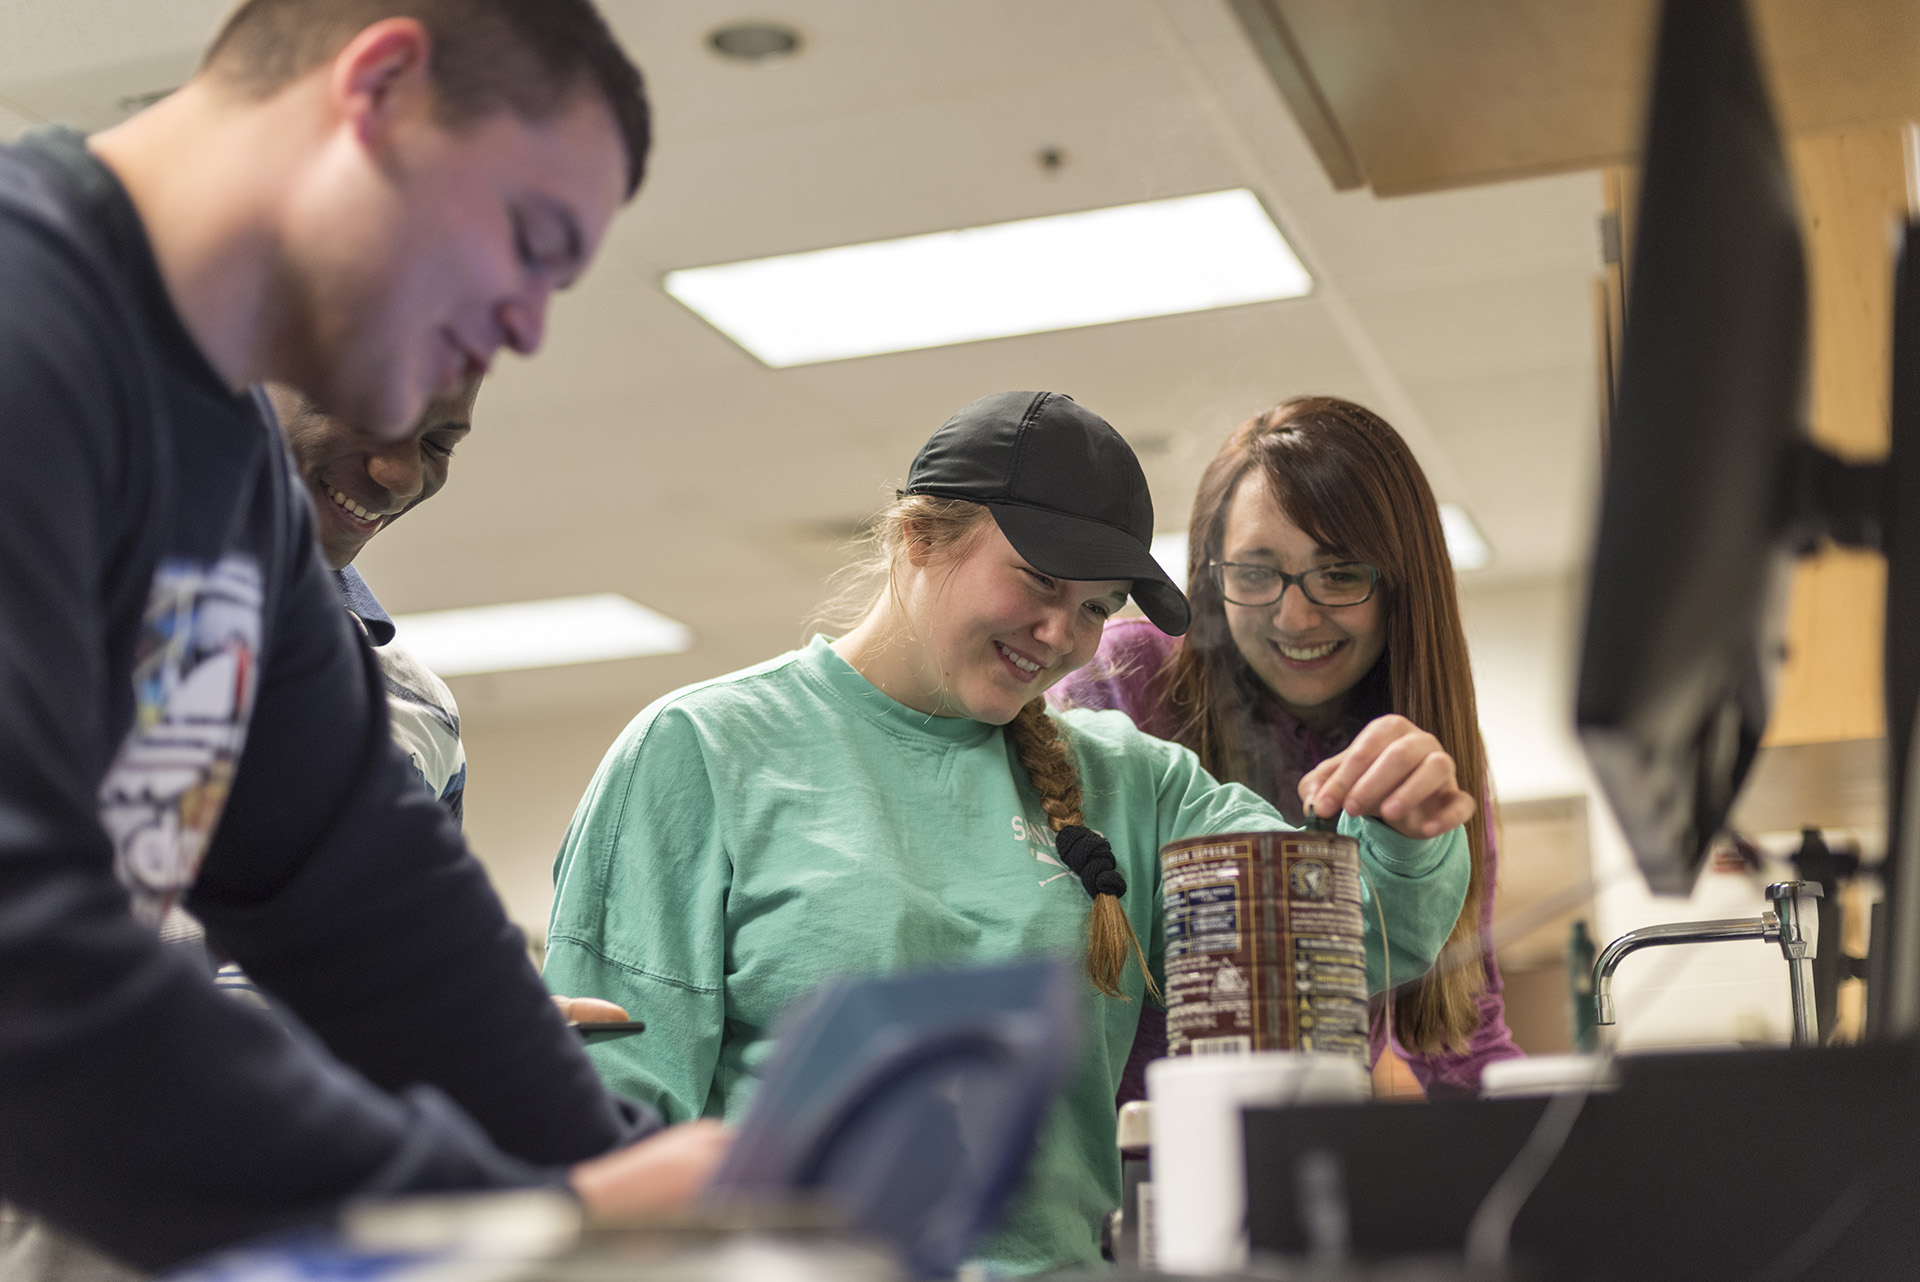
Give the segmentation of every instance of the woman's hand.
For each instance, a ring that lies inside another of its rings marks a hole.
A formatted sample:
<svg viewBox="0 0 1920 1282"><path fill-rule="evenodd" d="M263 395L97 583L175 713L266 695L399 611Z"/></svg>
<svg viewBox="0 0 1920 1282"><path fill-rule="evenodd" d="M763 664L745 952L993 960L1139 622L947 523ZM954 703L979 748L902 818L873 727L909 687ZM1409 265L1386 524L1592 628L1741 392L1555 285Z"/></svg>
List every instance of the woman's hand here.
<svg viewBox="0 0 1920 1282"><path fill-rule="evenodd" d="M1401 834L1416 838L1431 838L1471 819L1478 807L1475 799L1458 787L1454 762L1436 738L1400 715L1386 715L1366 725L1345 751L1325 759L1300 779L1299 795L1315 814L1328 817L1343 810L1350 815L1374 815Z"/></svg>
<svg viewBox="0 0 1920 1282"><path fill-rule="evenodd" d="M576 998L556 995L552 999L559 1008L564 1018L575 1023L619 1022L628 1020L629 1016L625 1009L612 1002L596 998Z"/></svg>
<svg viewBox="0 0 1920 1282"><path fill-rule="evenodd" d="M705 1188L724 1156L734 1133L712 1118L675 1125L629 1147L572 1167L570 1183L592 1218L617 1221L627 1217L656 1215L685 1208Z"/></svg>

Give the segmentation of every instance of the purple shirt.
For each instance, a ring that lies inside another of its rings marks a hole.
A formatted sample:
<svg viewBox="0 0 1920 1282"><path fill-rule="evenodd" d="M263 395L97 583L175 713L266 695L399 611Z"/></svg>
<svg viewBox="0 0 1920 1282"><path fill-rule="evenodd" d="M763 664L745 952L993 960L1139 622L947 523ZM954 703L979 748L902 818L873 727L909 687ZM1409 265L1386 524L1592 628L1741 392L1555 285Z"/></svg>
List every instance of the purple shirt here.
<svg viewBox="0 0 1920 1282"><path fill-rule="evenodd" d="M1148 734L1173 739L1173 719L1153 688L1153 679L1181 643L1142 619L1127 619L1108 625L1095 660L1060 683L1048 697L1060 706L1123 710ZM1428 1055L1410 1052L1394 1044L1430 1096L1478 1094L1482 1069L1491 1061L1522 1056L1505 1024L1501 976L1490 949L1482 955L1487 985L1478 999L1479 1020L1464 1049ZM1301 824L1304 812L1297 791L1298 781L1320 761L1346 748L1365 720L1350 717L1323 732L1310 729L1269 700L1256 713L1257 723L1271 731L1276 775L1274 793L1277 806L1291 823ZM1119 1091L1118 1102L1143 1098L1145 1064L1167 1053L1164 1010L1143 1005L1139 1029ZM1481 940L1491 939L1496 862L1491 815L1483 815L1487 835L1480 928ZM1378 1060L1388 1036L1383 1020L1373 1022L1372 1059Z"/></svg>

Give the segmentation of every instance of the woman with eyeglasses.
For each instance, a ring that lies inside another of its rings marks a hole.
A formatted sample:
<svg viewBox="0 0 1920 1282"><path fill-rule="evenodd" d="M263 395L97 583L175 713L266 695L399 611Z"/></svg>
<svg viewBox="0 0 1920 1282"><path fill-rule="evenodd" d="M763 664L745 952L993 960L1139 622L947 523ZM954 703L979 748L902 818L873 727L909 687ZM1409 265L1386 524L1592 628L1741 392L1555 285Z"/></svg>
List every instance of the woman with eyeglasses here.
<svg viewBox="0 0 1920 1282"><path fill-rule="evenodd" d="M645 1035L589 1049L610 1086L658 1107L668 1119L743 1116L779 1012L829 976L982 965L1050 952L1085 957L1088 1022L1082 1055L985 1260L996 1274L1097 1266L1099 1224L1121 1197L1112 1105L1146 997L1162 979L1166 945L1158 847L1187 836L1289 826L1247 788L1215 782L1185 749L1145 734L1119 713L1050 711L1045 691L1095 656L1106 621L1130 597L1170 633L1186 630L1188 603L1148 550L1154 522L1144 476L1125 440L1101 418L1058 393L1009 392L983 398L954 415L920 450L900 497L876 518L872 578L844 635L667 695L640 714L610 750L581 803L558 859L545 974L556 991L613 999L649 1026ZM1326 779L1323 811L1360 842L1371 992L1393 973L1424 971L1447 938L1470 879L1463 824L1477 808L1433 736L1401 722L1351 754L1359 776ZM1381 956L1374 902L1393 941Z"/></svg>
<svg viewBox="0 0 1920 1282"><path fill-rule="evenodd" d="M1220 448L1198 485L1189 534L1190 631L1178 641L1139 619L1109 625L1096 660L1054 689L1061 706L1121 709L1143 730L1191 747L1211 775L1250 786L1297 823L1302 815L1302 779L1311 787L1343 760L1412 725L1433 734L1451 757L1461 788L1482 801L1482 816L1468 826L1473 871L1467 897L1439 964L1393 994L1393 1039L1430 1095L1477 1092L1485 1064L1520 1055L1505 1025L1500 976L1488 943L1495 866L1489 780L1453 578L1435 500L1411 451L1386 421L1357 404L1328 396L1291 399L1241 424ZM1119 1096L1122 1101L1144 1095L1144 1063L1166 1052L1165 1012L1147 1007ZM1375 1058L1388 1040L1384 1015L1374 1025Z"/></svg>

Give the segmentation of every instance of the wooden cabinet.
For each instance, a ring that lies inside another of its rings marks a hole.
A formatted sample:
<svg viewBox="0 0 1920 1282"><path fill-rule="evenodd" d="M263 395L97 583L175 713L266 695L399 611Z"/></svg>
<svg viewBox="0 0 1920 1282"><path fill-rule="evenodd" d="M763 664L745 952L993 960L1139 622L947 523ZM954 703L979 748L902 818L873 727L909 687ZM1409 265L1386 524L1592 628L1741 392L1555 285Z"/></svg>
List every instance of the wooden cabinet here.
<svg viewBox="0 0 1920 1282"><path fill-rule="evenodd" d="M1649 0L1228 0L1337 188L1369 186L1379 195L1393 195L1631 162L1638 149L1657 6ZM1750 0L1785 130L1794 134L1827 133L1920 118L1920 5L1910 0Z"/></svg>
<svg viewBox="0 0 1920 1282"><path fill-rule="evenodd" d="M1889 441L1893 248L1896 231L1909 209L1911 126L1896 124L1792 138L1788 149L1801 209L1809 275L1810 426L1814 439L1843 456L1863 460L1885 456ZM1829 547L1795 568L1789 608L1787 648L1766 743L1780 745L1877 738L1884 734L1881 677L1885 579L1884 559L1875 553ZM1610 421L1624 318L1631 250L1634 171L1626 166L1606 170L1607 217L1617 229L1603 237L1623 261L1609 262L1596 282L1600 402L1596 412L1604 435Z"/></svg>
<svg viewBox="0 0 1920 1282"><path fill-rule="evenodd" d="M1908 211L1907 129L1897 124L1794 139L1790 148L1808 252L1812 378L1811 426L1815 439L1839 454L1859 459L1883 457L1889 444L1893 232ZM1882 688L1885 564L1879 554L1833 548L1803 562L1795 571L1787 635L1788 653L1767 738L1771 745L1880 737L1884 732Z"/></svg>

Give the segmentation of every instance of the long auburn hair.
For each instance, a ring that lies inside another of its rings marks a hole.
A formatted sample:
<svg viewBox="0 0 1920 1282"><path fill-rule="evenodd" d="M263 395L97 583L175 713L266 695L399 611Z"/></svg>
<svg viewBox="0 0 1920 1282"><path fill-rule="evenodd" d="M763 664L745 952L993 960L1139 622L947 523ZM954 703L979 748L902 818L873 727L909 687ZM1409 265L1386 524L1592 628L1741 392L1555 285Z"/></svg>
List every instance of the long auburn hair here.
<svg viewBox="0 0 1920 1282"><path fill-rule="evenodd" d="M885 594L899 604L897 572L915 547L941 562L956 563L967 555L993 518L986 507L966 500L923 495L900 495L873 520L865 537L868 553L834 578L836 591L815 619L825 624L852 625L878 605ZM1041 696L1026 703L1003 730L1042 805L1051 831L1085 823L1079 772L1070 745ZM1117 897L1101 894L1092 897L1087 922L1086 970L1094 986L1105 995L1129 1001L1119 986L1129 955L1138 961L1150 997L1161 1000L1138 937Z"/></svg>
<svg viewBox="0 0 1920 1282"><path fill-rule="evenodd" d="M1257 415L1236 427L1204 472L1197 489L1189 536L1190 631L1154 681L1174 720L1175 734L1217 778L1241 782L1274 801L1275 770L1269 739L1253 713L1269 696L1231 638L1221 592L1208 567L1221 557L1228 507L1244 478L1258 470L1283 513L1316 543L1377 567L1385 599L1387 639L1381 662L1355 687L1356 711L1370 717L1396 712L1436 737L1455 762L1459 785L1483 807L1491 807L1491 791L1464 633L1436 501L1406 443L1383 419L1359 405L1333 397L1297 397ZM1466 899L1438 965L1395 996L1395 1031L1402 1045L1422 1053L1462 1044L1478 1023L1477 998L1486 987L1478 925L1484 895L1489 816L1479 813L1467 828L1473 866Z"/></svg>

